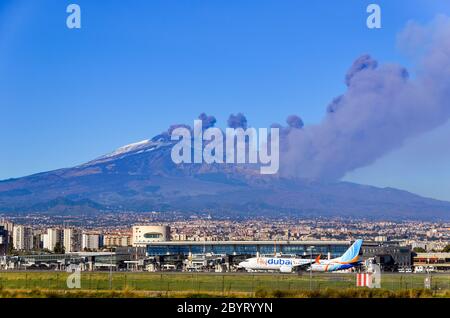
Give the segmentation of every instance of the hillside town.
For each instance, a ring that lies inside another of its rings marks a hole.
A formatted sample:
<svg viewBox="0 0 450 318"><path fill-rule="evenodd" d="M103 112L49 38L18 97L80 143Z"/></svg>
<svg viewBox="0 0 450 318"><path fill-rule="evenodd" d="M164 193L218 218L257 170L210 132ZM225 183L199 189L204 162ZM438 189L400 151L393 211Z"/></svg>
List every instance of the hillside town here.
<svg viewBox="0 0 450 318"><path fill-rule="evenodd" d="M0 270L26 270L30 269L47 270L51 269L62 270L72 265L81 266L85 270L99 270L182 271L214 271L225 272L242 270L241 264L250 257L269 255L277 257L304 257L331 259L341 256L354 241L364 242L361 248L361 266L369 266L373 263L379 264L384 271L413 272L446 271L450 269L450 223L440 222L405 221L401 222L354 219L328 219L324 218L310 219L286 218L277 220L268 218L250 219L214 219L209 214L193 215L186 219L173 216L165 219L162 213L148 213L105 215L90 219L78 218L76 223L66 216L41 216L37 219L34 215L4 216L0 218Z"/></svg>
<svg viewBox="0 0 450 318"><path fill-rule="evenodd" d="M87 220L80 218L73 222L71 218L67 218L63 216L42 216L38 218L33 215L0 218L0 226L7 230L10 236L13 250L19 251L44 250L53 251L57 242L62 242L66 252L88 250L97 250L103 247L126 246L132 246L132 226L142 224L157 224L170 226L170 240L175 241L245 241L250 240L265 241L349 240L360 238L368 241L381 242L395 241L403 245L409 245L421 251L440 251L450 244L450 223L440 222L406 221L401 222L322 218L312 219L286 219L277 220L264 218L243 220L212 219L210 215L198 216L192 216L188 221L171 218L164 220L160 213L152 212L151 213L106 215ZM69 244L71 237L76 243Z"/></svg>

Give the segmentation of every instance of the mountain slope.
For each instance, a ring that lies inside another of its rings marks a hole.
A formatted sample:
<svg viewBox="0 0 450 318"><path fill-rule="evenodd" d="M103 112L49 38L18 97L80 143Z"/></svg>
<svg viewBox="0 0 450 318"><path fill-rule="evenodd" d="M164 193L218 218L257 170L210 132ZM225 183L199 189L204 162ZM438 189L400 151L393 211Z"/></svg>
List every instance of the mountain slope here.
<svg viewBox="0 0 450 318"><path fill-rule="evenodd" d="M323 182L287 179L274 176L262 176L254 167L230 165L175 165L170 157L172 143L164 133L152 139L123 147L114 152L77 167L46 172L22 178L0 181L0 211L40 211L44 212L73 213L104 210L149 211L210 212L215 214L238 215L273 215L286 214L306 216L352 216L385 218L449 219L450 203L421 197L407 192L390 188L379 188L344 182Z"/></svg>

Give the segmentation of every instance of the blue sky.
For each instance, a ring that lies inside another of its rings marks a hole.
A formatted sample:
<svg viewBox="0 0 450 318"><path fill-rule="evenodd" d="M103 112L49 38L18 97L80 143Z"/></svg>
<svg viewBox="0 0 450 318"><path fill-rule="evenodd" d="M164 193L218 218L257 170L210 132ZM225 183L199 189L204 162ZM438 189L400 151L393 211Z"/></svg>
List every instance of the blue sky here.
<svg viewBox="0 0 450 318"><path fill-rule="evenodd" d="M425 23L439 13L450 14L450 5L441 0L338 1L260 0L174 1L138 0L126 2L115 0L1 0L0 5L0 126L0 180L79 164L111 151L123 145L152 137L174 123L191 123L200 112L216 115L219 126L224 126L229 113L244 112L252 126L265 127L274 122L283 122L289 114L299 114L307 124L319 123L330 100L344 91L344 74L355 58L364 53L369 53L381 62L398 62L409 67L410 63L396 48L396 36L409 19ZM377 161L374 165L354 171L345 179L362 183L406 189L426 196L450 200L450 154L448 137L450 124L410 142L402 148ZM379 31L366 29L366 6L371 3L379 3L382 9L383 28ZM82 11L82 30L69 30L66 26L66 6L71 3L80 4Z"/></svg>

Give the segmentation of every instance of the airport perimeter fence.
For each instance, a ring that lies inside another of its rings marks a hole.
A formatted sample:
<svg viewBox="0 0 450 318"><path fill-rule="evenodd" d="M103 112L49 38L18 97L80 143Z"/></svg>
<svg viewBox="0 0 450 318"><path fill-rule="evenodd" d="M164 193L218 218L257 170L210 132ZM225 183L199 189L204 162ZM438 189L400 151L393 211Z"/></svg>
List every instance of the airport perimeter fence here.
<svg viewBox="0 0 450 318"><path fill-rule="evenodd" d="M356 288L356 274L327 274L319 273L311 275L307 273L301 274L237 274L229 273L225 274L217 273L152 273L114 272L111 276L107 273L89 272L81 272L80 281L82 290L148 291L157 292L168 294L176 292L207 293L212 293L220 295L227 295L235 293L256 294L273 293L278 291L285 292L308 291L338 290L352 288ZM0 289L7 289L30 290L34 289L55 290L68 290L67 278L69 274L62 272L33 272L0 272ZM424 289L426 274L398 274L384 273L381 278L381 289L393 291L417 289ZM439 292L450 291L450 274L433 274L431 278L431 290Z"/></svg>

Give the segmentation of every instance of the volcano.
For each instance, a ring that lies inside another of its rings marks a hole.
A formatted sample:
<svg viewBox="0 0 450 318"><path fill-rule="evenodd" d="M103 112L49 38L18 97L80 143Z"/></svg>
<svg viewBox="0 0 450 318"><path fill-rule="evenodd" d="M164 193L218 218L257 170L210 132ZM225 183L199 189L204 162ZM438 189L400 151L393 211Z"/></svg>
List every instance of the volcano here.
<svg viewBox="0 0 450 318"><path fill-rule="evenodd" d="M318 181L284 178L277 175L262 175L253 166L224 164L174 164L171 158L171 150L174 143L166 132L151 139L121 147L115 151L79 166L51 171L20 178L0 181L0 210L6 212L33 212L73 214L106 211L124 211L135 212L152 211L190 213L209 213L216 216L274 216L285 215L301 217L356 217L376 219L419 219L428 220L443 219L448 220L450 215L450 202L441 201L423 197L401 190L390 188L380 188L346 182L332 181Z"/></svg>

